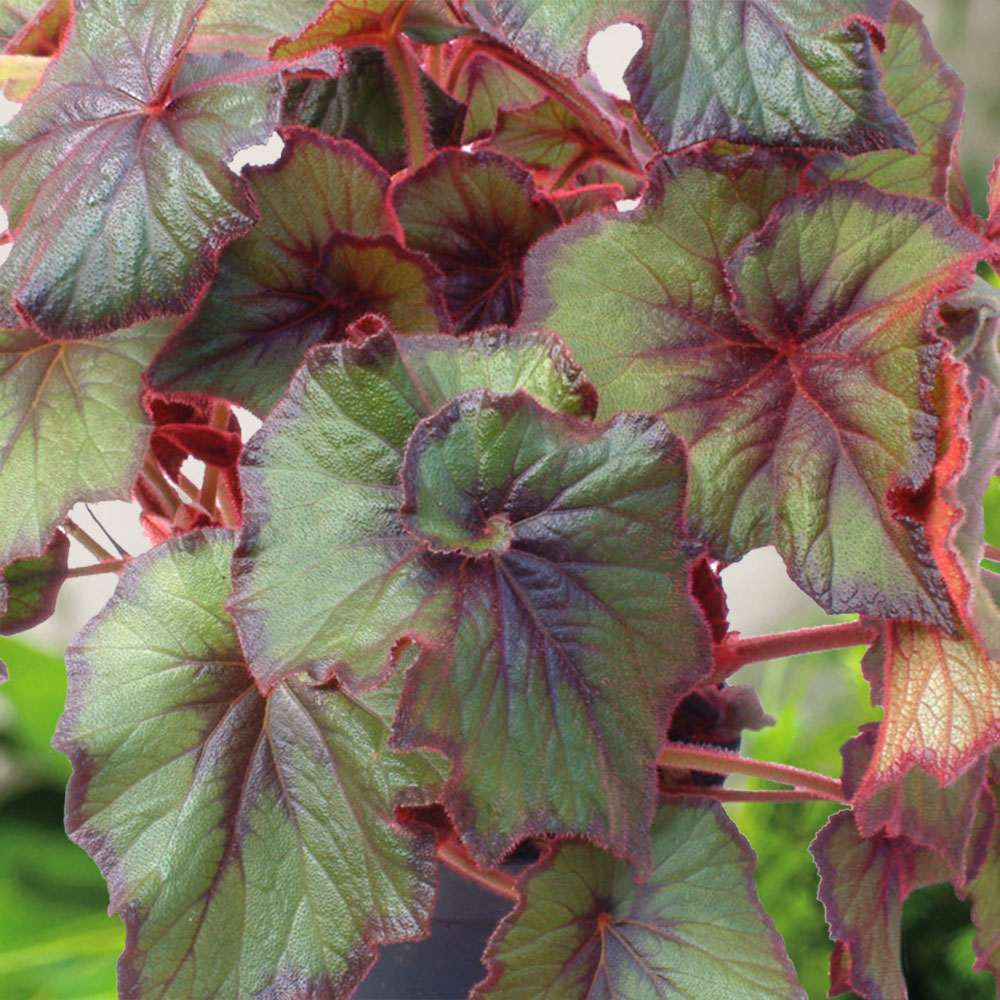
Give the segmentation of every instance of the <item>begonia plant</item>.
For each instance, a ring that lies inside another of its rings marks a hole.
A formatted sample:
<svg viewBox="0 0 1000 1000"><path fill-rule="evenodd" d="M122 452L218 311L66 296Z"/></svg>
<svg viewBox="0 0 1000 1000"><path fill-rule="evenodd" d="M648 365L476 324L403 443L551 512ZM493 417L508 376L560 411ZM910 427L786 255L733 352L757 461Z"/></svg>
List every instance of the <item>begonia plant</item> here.
<svg viewBox="0 0 1000 1000"><path fill-rule="evenodd" d="M5 93L22 106L0 134L0 184L11 250L0 271L0 555L4 632L46 618L66 576L119 572L116 593L67 649L69 696L54 744L72 759L66 829L98 862L128 933L117 976L123 998L330 1000L351 996L385 945L426 935L442 864L511 900L487 948L475 998L798 998L806 994L754 887L755 856L721 803L821 799L841 804L811 846L833 946L831 990L901 1000L900 913L908 893L941 881L972 902L977 968L1000 972L1000 552L984 543L982 498L1000 462L1000 301L988 279L1000 253L1000 180L994 171L987 219L975 214L957 160L964 91L907 0L14 0L0 5ZM841 776L740 756L740 732L772 724L752 687L729 680L752 661L857 645L876 711L844 747ZM765 545L775 545L796 585L837 620L809 630L746 638L729 629L720 570ZM111 551L69 517L77 502L133 499L153 547L137 556ZM630 99L609 95L586 66L589 39L618 21L638 25L643 43L624 75ZM282 150L272 163L234 168L233 156L276 135ZM727 788L734 773L784 784L782 789ZM68 568L69 538L82 542L94 561ZM515 851L532 860L515 879L503 862ZM240 409L264 421L244 442Z"/></svg>

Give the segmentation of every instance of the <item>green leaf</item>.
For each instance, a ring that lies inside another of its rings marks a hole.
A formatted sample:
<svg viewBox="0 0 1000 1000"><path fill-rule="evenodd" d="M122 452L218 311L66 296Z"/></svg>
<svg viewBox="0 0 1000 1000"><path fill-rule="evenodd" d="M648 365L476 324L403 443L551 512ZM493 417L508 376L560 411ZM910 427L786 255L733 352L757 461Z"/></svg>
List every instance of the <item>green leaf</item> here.
<svg viewBox="0 0 1000 1000"><path fill-rule="evenodd" d="M111 887L111 909L124 917L129 937L119 965L119 987L124 995L222 1000L265 995L331 997L350 993L372 963L377 943L422 935L433 899L433 852L429 838L408 836L392 823L396 801L425 802L440 778L430 757L394 754L386 749L387 719L397 696L392 686L364 698L291 679L262 696L245 666L235 631L222 607L230 588L231 534L214 530L175 538L130 563L109 606L84 629L68 652L69 696L54 743L71 757L75 772L68 791L67 830L95 857Z"/></svg>
<svg viewBox="0 0 1000 1000"><path fill-rule="evenodd" d="M964 895L972 901L972 920L976 930L973 946L976 957L974 971L989 970L1000 984L1000 829L996 825L994 816L994 826L982 867ZM990 803L995 810L997 789L995 779L996 760L994 755L992 766L994 770L994 783L985 791Z"/></svg>
<svg viewBox="0 0 1000 1000"><path fill-rule="evenodd" d="M818 158L809 177L820 183L829 180L864 180L885 190L947 202L953 148L958 139L962 120L964 85L935 49L920 14L905 0L896 0L884 28L886 48L878 57L885 93L917 140L916 151L904 149L880 150L849 157L833 154Z"/></svg>
<svg viewBox="0 0 1000 1000"><path fill-rule="evenodd" d="M859 833L850 810L842 810L832 816L809 847L820 873L820 896L835 945L831 963L831 996L854 989L868 1000L906 1000L907 990L900 959L900 927L903 902L916 888L948 880L951 875L937 852L911 845L905 838L876 837L865 839Z"/></svg>
<svg viewBox="0 0 1000 1000"><path fill-rule="evenodd" d="M154 321L91 341L50 341L29 330L0 330L0 437L5 443L0 453L0 565L22 558L41 556L59 522L77 500L128 499L132 482L141 461L150 425L140 404L141 374L169 329L165 321Z"/></svg>
<svg viewBox="0 0 1000 1000"><path fill-rule="evenodd" d="M330 139L310 130L296 127L281 130L286 146L278 163L245 171L261 215L260 225L222 252L218 277L189 323L179 328L160 352L149 373L149 384L159 391L217 395L265 415L280 397L308 349L319 342L342 340L351 322L369 312L380 312L401 332L446 330L448 321L439 286L442 279L426 259L406 250L394 240L384 203L389 176L353 143Z"/></svg>
<svg viewBox="0 0 1000 1000"><path fill-rule="evenodd" d="M501 923L484 956L491 975L472 993L474 998L577 1000L599 997L609 1000L654 1000L666 997L727 997L756 1000L805 997L772 922L760 907L753 885L754 853L719 805L705 800L684 799L658 808L653 829L653 868L650 877L639 882L631 865L582 842L559 844L523 877L519 887L523 898L517 909Z"/></svg>
<svg viewBox="0 0 1000 1000"><path fill-rule="evenodd" d="M380 48L351 49L344 55L344 68L337 79L300 79L290 84L285 104L284 120L357 142L390 173L396 173L407 166L409 157L406 130L394 72ZM464 108L433 82L429 76L420 71L421 92L432 144L436 147L458 144L463 125Z"/></svg>
<svg viewBox="0 0 1000 1000"><path fill-rule="evenodd" d="M47 0L3 0L0 4L0 48L5 48L14 38L31 20Z"/></svg>
<svg viewBox="0 0 1000 1000"><path fill-rule="evenodd" d="M446 276L445 293L449 312L459 333L496 324L513 324L521 309L524 255L537 239L560 225L559 212L547 197L536 192L531 176L512 160L494 154L443 150L425 167L410 174L392 188L392 203L410 248L427 253Z"/></svg>
<svg viewBox="0 0 1000 1000"><path fill-rule="evenodd" d="M185 311L212 276L218 250L253 224L256 215L244 183L225 163L238 149L265 140L277 121L279 81L269 69L238 54L183 56L201 3L196 0L80 0L62 52L0 139L0 181L15 243L0 280L0 291L25 317L53 336L72 337L108 331L152 316Z"/></svg>
<svg viewBox="0 0 1000 1000"><path fill-rule="evenodd" d="M409 578L409 559L398 560L416 547L396 516L402 499L399 476L405 444L417 423L460 393L483 387L501 395L523 388L548 406L576 414L592 411L595 395L562 346L543 335L484 330L457 341L453 337L376 335L363 343L323 346L310 353L290 389L243 451L244 527L234 566L235 590L230 604L253 672L265 688L304 669L322 678L336 670L353 685L383 676L398 631L403 632L423 590ZM318 591L312 573L320 573L327 583Z"/></svg>
<svg viewBox="0 0 1000 1000"><path fill-rule="evenodd" d="M986 244L952 220L943 206L879 192L861 183L832 184L813 195L777 201L797 184L793 172L753 156L666 161L642 207L628 216L587 216L539 243L526 263L524 324L550 327L564 336L598 388L603 413L635 408L659 413L689 445L691 465L690 523L723 562L732 562L754 546L775 543L796 582L826 610L918 619L952 628L952 611L942 578L930 556L923 524L904 499L925 485L936 460L936 413L928 391L939 351L923 317L930 300L967 282Z"/></svg>
<svg viewBox="0 0 1000 1000"><path fill-rule="evenodd" d="M271 44L279 37L295 33L303 29L322 12L326 0L284 0L280 3L262 3L258 0L207 0L199 16L194 43L198 49L235 50L262 57L266 56Z"/></svg>
<svg viewBox="0 0 1000 1000"><path fill-rule="evenodd" d="M63 532L57 530L41 556L14 561L5 567L0 585L0 604L3 610L0 616L0 633L7 635L29 629L50 617L54 610L58 593L66 577L69 540Z"/></svg>
<svg viewBox="0 0 1000 1000"><path fill-rule="evenodd" d="M669 713L679 699L708 672L707 628L687 589L688 556L681 541L685 462L677 441L654 416L627 414L597 426L545 410L524 393L502 397L485 391L462 395L420 423L409 437L402 468L401 522L420 544L421 572L428 576L427 595L409 627L426 647L407 675L393 732L396 746L435 749L455 760L455 774L448 788L449 810L477 855L496 861L522 836L533 830L583 835L646 864L646 836L655 784L652 763L665 738ZM674 652L663 649L663 621L669 621Z"/></svg>
<svg viewBox="0 0 1000 1000"><path fill-rule="evenodd" d="M486 135L495 129L499 112L503 108L536 103L543 95L538 87L516 70L499 62L480 52L470 58L461 69L453 88L454 97L467 104L462 143L469 143Z"/></svg>
<svg viewBox="0 0 1000 1000"><path fill-rule="evenodd" d="M849 153L895 147L914 149L912 136L879 87L879 74L868 26L888 9L888 0L739 0L729 3L664 3L659 0L572 0L562 3L537 3L526 0L495 0L493 28L506 42L549 71L576 76L583 72L588 41L598 30L625 20L642 26L645 44L624 75L639 116L666 152L714 138L759 145L831 147Z"/></svg>
<svg viewBox="0 0 1000 1000"><path fill-rule="evenodd" d="M683 453L659 420L632 415L601 426L545 409L525 393L566 410L586 412L594 397L560 347L546 338L501 331L449 343L439 338L376 336L361 344L317 348L243 455L244 528L234 565L235 590L229 604L255 676L265 688L295 669L338 679L351 689L381 681L404 642L418 642L422 654L409 672L395 729L397 746L437 748L460 763L445 794L450 811L477 856L493 861L531 829L584 833L642 860L654 786L653 762L673 703L705 674L709 657L707 630L687 587L688 556L680 526L684 486ZM670 621L677 655L662 650L662 622ZM315 572L327 581L321 591L312 586Z"/></svg>

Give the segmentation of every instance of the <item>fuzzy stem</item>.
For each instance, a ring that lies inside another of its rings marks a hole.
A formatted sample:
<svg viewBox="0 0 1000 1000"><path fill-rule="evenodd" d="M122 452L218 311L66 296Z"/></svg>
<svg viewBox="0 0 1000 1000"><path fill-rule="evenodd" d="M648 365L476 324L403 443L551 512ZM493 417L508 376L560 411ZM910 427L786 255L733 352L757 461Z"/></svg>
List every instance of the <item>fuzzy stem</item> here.
<svg viewBox="0 0 1000 1000"><path fill-rule="evenodd" d="M994 546L988 543L984 543L983 557L994 562L1000 562L1000 548Z"/></svg>
<svg viewBox="0 0 1000 1000"><path fill-rule="evenodd" d="M743 666L754 662L859 645L869 645L875 640L877 633L876 628L858 621L851 621L775 634L742 638L735 634L728 636L715 646L715 666L711 678L713 682L724 680Z"/></svg>
<svg viewBox="0 0 1000 1000"><path fill-rule="evenodd" d="M834 801L828 796L815 791L798 788L792 789L734 789L712 786L679 785L663 788L664 793L671 795L688 795L708 797L724 802L785 802Z"/></svg>
<svg viewBox="0 0 1000 1000"><path fill-rule="evenodd" d="M166 508L172 515L182 503L176 491L164 475L155 459L148 452L143 464L142 473L163 502Z"/></svg>
<svg viewBox="0 0 1000 1000"><path fill-rule="evenodd" d="M426 163L430 154L427 132L427 125L418 65L408 42L397 34L386 42L385 51L397 82L400 104L407 140L410 169L417 169Z"/></svg>
<svg viewBox="0 0 1000 1000"><path fill-rule="evenodd" d="M67 570L67 578L84 577L106 573L119 573L130 560L124 559L112 559L101 563L78 567L74 567Z"/></svg>
<svg viewBox="0 0 1000 1000"><path fill-rule="evenodd" d="M660 766L689 768L722 774L743 774L816 792L820 797L839 802L844 801L841 782L828 776L778 763L761 761L743 757L730 751L687 744L668 743L661 752L657 762Z"/></svg>
<svg viewBox="0 0 1000 1000"><path fill-rule="evenodd" d="M103 563L119 561L116 556L103 547L99 542L83 529L76 524L71 518L67 517L63 523L63 528L69 535L86 548L89 552Z"/></svg>
<svg viewBox="0 0 1000 1000"><path fill-rule="evenodd" d="M219 468L206 463L199 498L199 502L206 512L212 515L215 511L217 491L219 482ZM228 405L224 403L213 403L210 417L210 425L213 429L222 431L228 427L230 414Z"/></svg>
<svg viewBox="0 0 1000 1000"><path fill-rule="evenodd" d="M520 898L515 886L515 879L501 871L485 871L479 868L465 850L454 842L441 842L436 846L437 859L459 873L495 893L513 900Z"/></svg>
<svg viewBox="0 0 1000 1000"><path fill-rule="evenodd" d="M218 507L221 521L227 527L234 528L239 525L240 517L232 501L229 488L224 488L218 492ZM235 470L227 470L227 483L231 484L233 479L239 475Z"/></svg>

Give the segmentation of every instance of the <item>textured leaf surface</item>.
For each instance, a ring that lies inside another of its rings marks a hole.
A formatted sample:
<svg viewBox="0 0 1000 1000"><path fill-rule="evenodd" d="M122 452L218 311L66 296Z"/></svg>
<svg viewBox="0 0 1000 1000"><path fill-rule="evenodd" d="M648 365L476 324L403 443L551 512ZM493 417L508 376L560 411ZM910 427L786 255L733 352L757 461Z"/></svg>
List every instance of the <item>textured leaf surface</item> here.
<svg viewBox="0 0 1000 1000"><path fill-rule="evenodd" d="M279 4L262 4L257 0L208 0L199 16L195 44L199 48L234 49L263 57L276 38L301 31L323 11L325 0L284 0Z"/></svg>
<svg viewBox="0 0 1000 1000"><path fill-rule="evenodd" d="M310 346L343 338L350 323L370 311L382 312L399 331L436 331L449 325L436 273L428 262L403 248L390 237L384 199L389 176L353 143L333 140L302 128L284 129L285 150L276 164L246 171L262 219L257 227L222 253L219 276L190 322L171 337L148 374L154 389L218 395L263 414L277 401Z"/></svg>
<svg viewBox="0 0 1000 1000"><path fill-rule="evenodd" d="M991 972L1000 984L1000 829L995 825L982 868L965 895L972 900L972 919L977 931L973 944L976 959L974 970L986 969ZM995 780L996 759L992 763L994 771L994 784L987 792L995 806L996 785Z"/></svg>
<svg viewBox="0 0 1000 1000"><path fill-rule="evenodd" d="M861 727L861 734L844 745L841 752L844 759L844 795L852 804L856 823L861 836L868 837L883 834L889 837L906 837L912 844L933 848L948 862L955 882L961 882L964 877L985 777L986 759L977 763L948 786L943 787L937 779L918 766L904 771L896 779L858 792L877 744L878 725L870 724Z"/></svg>
<svg viewBox="0 0 1000 1000"><path fill-rule="evenodd" d="M144 449L149 425L140 403L141 373L166 334L167 323L154 321L92 341L51 342L28 330L0 330L0 464L0 564L42 554L55 529L73 503L81 500L126 499Z"/></svg>
<svg viewBox="0 0 1000 1000"><path fill-rule="evenodd" d="M966 634L957 640L932 627L900 622L884 624L881 640L867 653L863 664L866 674L876 682L874 693L883 704L885 713L872 761L858 793L862 799L873 795L885 785L901 777L910 768L918 765L945 785L955 780L1000 739L1000 663L988 659L977 643Z"/></svg>
<svg viewBox="0 0 1000 1000"><path fill-rule="evenodd" d="M502 108L536 103L542 96L542 92L527 78L510 67L506 66L483 54L477 54L468 60L456 80L453 92L456 97L467 104L462 141L468 143L481 138L495 129L499 112Z"/></svg>
<svg viewBox="0 0 1000 1000"><path fill-rule="evenodd" d="M897 0L885 25L886 50L877 57L883 74L883 86L888 97L916 138L917 150L894 149L865 153L847 158L833 153L819 159L815 172L824 179L862 179L887 191L947 201L952 151L961 127L964 86L959 78L936 51L919 13L905 0Z"/></svg>
<svg viewBox="0 0 1000 1000"><path fill-rule="evenodd" d="M395 737L400 746L430 746L470 764L459 768L448 791L449 808L478 855L496 860L518 836L535 829L581 832L641 856L655 777L652 766L672 702L708 669L707 631L686 587L687 556L678 537L684 480L682 452L659 420L628 417L598 428L567 414L592 408L593 394L558 346L545 338L501 333L458 341L378 336L361 345L317 349L244 454L245 529L237 555L232 610L258 681L268 686L294 668L325 676L333 669L350 687L382 677L398 640L411 635L426 648L409 674ZM660 636L666 619L683 655L664 654ZM515 391L520 387L567 415L557 416ZM329 582L320 593L310 584L316 572Z"/></svg>
<svg viewBox="0 0 1000 1000"><path fill-rule="evenodd" d="M408 165L408 145L405 124L394 73L383 52L377 48L361 48L345 53L342 73L334 80L307 79L292 81L285 104L284 121L317 129L327 134L356 141L391 174ZM421 96L433 146L459 145L462 130L464 110L461 104L448 95L425 74L420 71Z"/></svg>
<svg viewBox="0 0 1000 1000"><path fill-rule="evenodd" d="M364 699L290 680L262 697L242 659L236 634L222 607L230 586L231 535L220 531L175 539L136 559L126 571L111 603L80 635L69 652L69 703L55 743L71 756L75 771L68 793L67 826L73 838L94 856L110 884L112 908L124 917L129 936L118 969L124 995L221 1000L268 995L333 1000L350 992L373 960L373 947L382 942L420 935L434 896L432 845L408 836L390 823L395 800L404 794L412 802L429 793L409 790L438 780L425 755L401 756L386 750L387 718L396 697L392 687Z"/></svg>
<svg viewBox="0 0 1000 1000"><path fill-rule="evenodd" d="M730 3L663 3L656 0L632 0L624 4L610 0L570 0L564 3L537 3L530 0L495 0L492 6L504 39L550 71L573 75L583 72L588 39L599 29L625 20L643 25L646 43L626 70L626 81L640 117L666 151L714 138L764 145L833 147L849 153L898 146L913 148L909 131L881 92L872 40L857 15L881 15L889 2L802 2L798 0L740 0Z"/></svg>
<svg viewBox="0 0 1000 1000"><path fill-rule="evenodd" d="M719 557L730 562L757 545L776 543L796 581L827 610L907 617L950 625L951 609L918 518L901 519L888 505L890 491L923 486L936 457L935 412L928 390L937 351L923 318L931 296L967 281L982 242L928 201L892 196L860 184L831 185L816 195L786 199L757 234L769 210L797 184L792 171L748 156L668 161L654 177L644 205L628 216L589 216L543 240L528 256L523 324L550 327L563 335L596 384L604 413L632 408L658 412L689 445L691 461L690 521Z"/></svg>
<svg viewBox="0 0 1000 1000"><path fill-rule="evenodd" d="M240 148L265 140L277 120L277 79L239 54L182 57L200 3L195 0L113 0L109 3L82 0L62 52L0 140L0 179L15 245L3 269L0 289L29 319L51 335L67 337L106 331L155 315L184 312L212 275L216 251L251 226L256 218L243 181L226 168L226 161Z"/></svg>
<svg viewBox="0 0 1000 1000"><path fill-rule="evenodd" d="M484 144L491 150L510 156L532 169L555 177L587 168L587 183L619 183L626 189L624 197L636 197L641 189L642 179L635 176L628 164L622 162L616 149L617 141L611 122L602 122L596 127L589 125L554 98L546 98L529 107L505 109L500 112L496 131Z"/></svg>
<svg viewBox="0 0 1000 1000"><path fill-rule="evenodd" d="M431 163L402 180L392 191L393 204L409 248L426 252L446 275L446 300L457 333L501 323L512 324L520 312L523 283L523 259L530 246L542 235L557 227L561 221L557 210L547 198L535 192L532 177L506 157L447 150L437 155Z"/></svg>
<svg viewBox="0 0 1000 1000"><path fill-rule="evenodd" d="M29 629L50 617L54 610L59 591L66 578L69 538L60 531L56 531L42 555L38 557L16 560L4 568L0 591L2 598L2 613L0 617L0 633L7 635Z"/></svg>
<svg viewBox="0 0 1000 1000"><path fill-rule="evenodd" d="M948 871L938 854L925 848L913 847L905 838L861 838L849 809L834 814L809 847L820 873L820 895L835 944L831 965L831 996L851 989L869 1000L906 1000L906 984L900 960L900 931L902 903L915 889L949 879Z"/></svg>
<svg viewBox="0 0 1000 1000"><path fill-rule="evenodd" d="M13 38L27 25L43 4L44 0L4 0L0 5L0 47L6 47Z"/></svg>
<svg viewBox="0 0 1000 1000"><path fill-rule="evenodd" d="M692 799L658 807L653 829L653 867L651 877L639 882L631 865L581 842L559 845L521 881L522 903L501 924L486 951L489 978L474 991L473 996L530 1000L543 995L554 1000L688 998L699 1000L805 998L780 938L759 903L753 885L754 855L748 844L717 804Z"/></svg>

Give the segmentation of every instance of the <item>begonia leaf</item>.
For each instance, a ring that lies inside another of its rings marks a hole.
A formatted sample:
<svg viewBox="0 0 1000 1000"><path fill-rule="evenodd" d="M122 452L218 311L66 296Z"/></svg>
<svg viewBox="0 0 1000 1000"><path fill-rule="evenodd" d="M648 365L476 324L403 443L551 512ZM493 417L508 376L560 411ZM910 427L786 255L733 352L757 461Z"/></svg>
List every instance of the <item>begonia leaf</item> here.
<svg viewBox="0 0 1000 1000"><path fill-rule="evenodd" d="M625 197L637 197L644 179L635 176L629 164L622 163L616 149L611 122L603 122L600 132L551 96L527 107L502 109L499 114L496 130L481 147L512 157L532 170L556 177L572 170L575 163L578 172L585 166L589 167L588 183L618 183L625 187Z"/></svg>
<svg viewBox="0 0 1000 1000"><path fill-rule="evenodd" d="M883 86L888 97L917 139L917 151L898 149L869 152L850 157L834 154L821 157L813 168L817 180L848 179L865 180L884 190L947 201L952 149L959 133L962 119L964 84L936 51L919 13L905 0L896 0L884 27L886 48L878 57L883 76Z"/></svg>
<svg viewBox="0 0 1000 1000"><path fill-rule="evenodd" d="M199 16L194 45L200 50L234 49L251 55L266 56L270 47L277 38L301 31L323 11L326 0L284 0L280 3L262 3L258 0L207 0Z"/></svg>
<svg viewBox="0 0 1000 1000"><path fill-rule="evenodd" d="M685 480L682 450L658 419L631 415L597 427L569 414L592 410L593 394L558 344L542 336L501 331L455 341L381 334L361 344L316 348L244 454L245 526L234 564L233 612L253 671L265 687L297 668L361 687L383 678L403 639L422 645L420 658L410 669L394 730L396 746L436 748L460 762L445 795L449 810L476 856L495 861L520 837L537 829L582 833L640 859L644 857L654 780L653 763L673 702L708 672L708 632L687 588L688 555L679 530ZM677 653L663 652L662 622L669 621ZM319 592L310 583L314 569L328 582Z"/></svg>
<svg viewBox="0 0 1000 1000"><path fill-rule="evenodd" d="M705 800L685 799L658 807L654 821L652 875L638 882L633 866L585 843L560 843L521 879L522 902L499 926L484 956L490 976L472 992L475 999L533 1000L541 995L556 1000L653 1000L666 997L738 997L742 1000L774 1000L805 997L780 937L759 903L753 884L755 860L751 847L717 804Z"/></svg>
<svg viewBox="0 0 1000 1000"><path fill-rule="evenodd" d="M9 43L31 20L46 0L4 0L0 5L0 47L6 47Z"/></svg>
<svg viewBox="0 0 1000 1000"><path fill-rule="evenodd" d="M989 175L988 182L988 216L986 226L986 235L990 238L996 240L1000 235L1000 157L998 157Z"/></svg>
<svg viewBox="0 0 1000 1000"><path fill-rule="evenodd" d="M437 273L427 260L395 243L384 207L388 175L353 143L333 140L305 128L283 129L285 148L278 163L246 171L262 219L256 228L226 249L219 260L219 275L192 318L171 337L149 371L148 382L154 390L218 395L264 415L278 400L307 350L316 343L342 339L352 321L372 311L382 312L399 332L433 331L449 327Z"/></svg>
<svg viewBox="0 0 1000 1000"><path fill-rule="evenodd" d="M908 895L920 887L949 880L949 871L937 852L912 845L907 839L882 837L864 838L859 834L850 809L834 813L809 847L820 873L820 897L835 945L831 962L831 996L852 990L869 1000L906 1000L906 983L900 959L902 905Z"/></svg>
<svg viewBox="0 0 1000 1000"><path fill-rule="evenodd" d="M272 57L285 59L300 57L332 46L343 49L374 44L387 45L411 25L418 34L422 31L447 30L456 26L455 20L437 0L418 0L405 4L397 0L330 0L320 14L305 28L295 36L280 39L272 49Z"/></svg>
<svg viewBox="0 0 1000 1000"><path fill-rule="evenodd" d="M879 74L869 29L884 17L890 0L739 0L729 3L664 3L657 0L581 0L541 4L525 0L493 0L493 14L504 40L549 71L578 76L584 69L588 41L596 31L624 20L641 25L645 43L626 71L625 79L640 118L665 150L674 150L714 138L761 145L831 147L849 153L892 147L914 148L912 136L878 86Z"/></svg>
<svg viewBox="0 0 1000 1000"><path fill-rule="evenodd" d="M985 859L980 870L965 894L972 902L971 916L976 929L973 948L976 957L974 971L989 970L1000 984L1000 828L994 827ZM995 807L995 785L986 792Z"/></svg>
<svg viewBox="0 0 1000 1000"><path fill-rule="evenodd" d="M503 108L534 104L543 96L539 88L522 74L482 53L477 53L467 60L457 78L453 90L454 96L467 105L462 142L468 143L481 138L495 129L499 112Z"/></svg>
<svg viewBox="0 0 1000 1000"><path fill-rule="evenodd" d="M873 697L883 705L885 712L872 760L856 796L862 800L873 797L886 786L898 781L911 767L920 767L944 786L955 781L1000 740L1000 663L989 659L976 641L964 632L958 640L933 627L906 622L884 622L879 641L868 651L862 664L866 674L873 682Z"/></svg>
<svg viewBox="0 0 1000 1000"><path fill-rule="evenodd" d="M570 222L582 215L595 211L613 209L618 201L625 198L625 191L618 183L594 184L553 193L552 200L565 222Z"/></svg>
<svg viewBox="0 0 1000 1000"><path fill-rule="evenodd" d="M775 543L796 582L827 610L914 618L952 627L952 609L919 521L888 506L891 491L919 490L934 466L936 417L929 390L938 351L923 314L931 298L967 282L985 243L931 202L890 195L858 183L832 184L813 195L784 199L758 233L769 210L796 187L795 174L773 159L704 156L664 162L641 208L627 215L592 214L542 240L526 260L523 324L549 327L563 335L599 390L603 414L637 408L660 413L691 449L690 523L726 563L759 545Z"/></svg>
<svg viewBox="0 0 1000 1000"><path fill-rule="evenodd" d="M143 455L149 424L140 402L142 371L165 336L169 325L163 321L153 321L91 341L49 341L30 330L0 330L0 438L5 442L0 453L0 563L42 555L58 523L77 500L129 499L129 489Z"/></svg>
<svg viewBox="0 0 1000 1000"><path fill-rule="evenodd" d="M377 48L360 48L345 53L343 72L335 79L304 79L291 82L285 103L284 120L357 142L391 174L407 167L408 155L406 127L393 72L382 51ZM419 75L422 96L432 144L436 147L459 144L463 125L464 108L421 71Z"/></svg>
<svg viewBox="0 0 1000 1000"><path fill-rule="evenodd" d="M54 610L59 591L66 578L69 547L68 536L57 530L41 556L13 561L4 568L0 588L3 598L3 609L0 615L0 633L8 635L29 629L50 617Z"/></svg>
<svg viewBox="0 0 1000 1000"><path fill-rule="evenodd" d="M69 702L54 742L75 765L68 792L67 829L96 859L111 888L111 908L127 923L126 947L118 966L122 995L220 1000L269 995L331 1000L350 993L371 965L378 943L422 935L434 895L433 847L426 837L410 837L391 821L397 800L419 804L431 796L440 776L430 755L396 754L386 748L387 721L397 694L392 688L361 697L291 678L262 695L246 668L234 628L222 609L230 587L231 533L219 530L172 540L139 557L126 569L112 602L81 632L68 652Z"/></svg>
<svg viewBox="0 0 1000 1000"><path fill-rule="evenodd" d="M551 201L536 191L531 176L509 159L494 154L444 150L427 165L401 180L392 190L392 203L410 248L427 253L446 276L445 297L457 333L497 324L512 324L520 313L523 283L523 258L534 241L560 225L559 213Z"/></svg>
<svg viewBox="0 0 1000 1000"><path fill-rule="evenodd" d="M985 779L986 759L982 759L944 788L936 778L920 767L912 767L901 772L896 779L859 791L877 744L878 725L868 724L860 728L860 735L847 742L841 750L844 761L844 795L852 803L855 821L861 836L870 837L880 834L890 837L906 837L912 844L935 849L949 865L954 883L963 882L972 839L977 832L975 823Z"/></svg>
<svg viewBox="0 0 1000 1000"><path fill-rule="evenodd" d="M98 3L82 0L60 55L0 140L0 178L15 244L1 273L0 287L26 317L49 334L64 337L103 332L158 314L184 312L212 276L217 250L251 226L256 217L244 183L225 164L238 149L266 139L278 118L278 81L240 54L182 57L201 3L191 0Z"/></svg>

